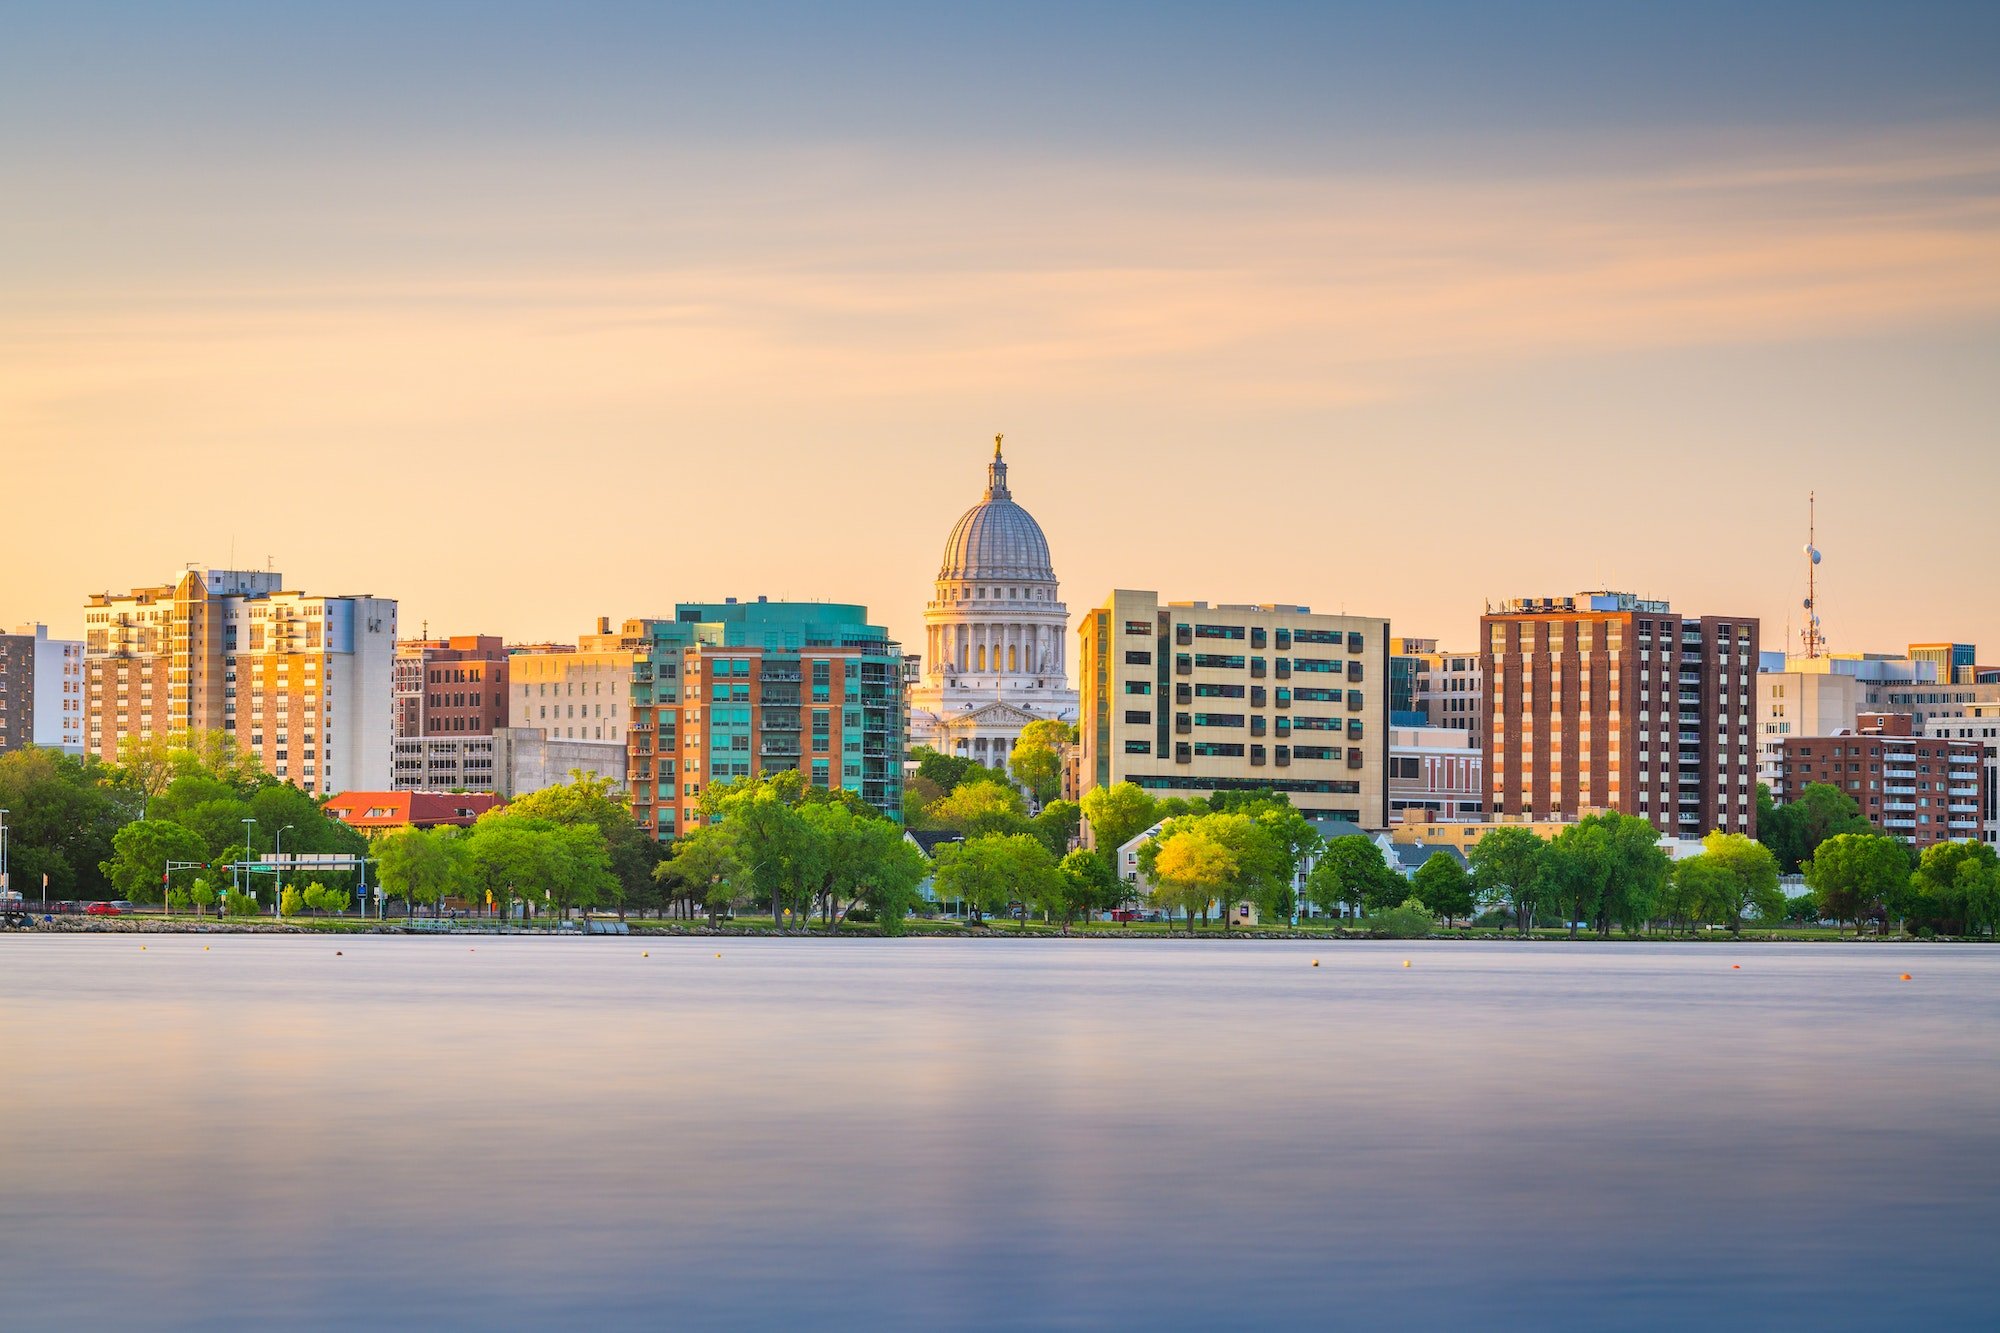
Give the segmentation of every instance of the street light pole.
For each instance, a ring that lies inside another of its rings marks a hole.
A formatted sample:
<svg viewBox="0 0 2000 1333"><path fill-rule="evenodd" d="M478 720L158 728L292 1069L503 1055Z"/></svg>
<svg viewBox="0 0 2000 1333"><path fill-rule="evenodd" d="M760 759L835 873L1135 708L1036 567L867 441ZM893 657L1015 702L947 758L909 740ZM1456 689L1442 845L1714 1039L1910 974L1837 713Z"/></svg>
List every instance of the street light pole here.
<svg viewBox="0 0 2000 1333"><path fill-rule="evenodd" d="M11 882L7 870L7 845L5 817L11 811L0 807L0 891L11 891Z"/></svg>
<svg viewBox="0 0 2000 1333"><path fill-rule="evenodd" d="M248 886L248 891L254 895L255 882L254 877L254 870L251 869L253 852L252 847L252 833L255 819L247 817L241 821L246 824L246 844L243 861L245 867L244 878Z"/></svg>
<svg viewBox="0 0 2000 1333"><path fill-rule="evenodd" d="M276 865L274 880L274 917L279 914L278 909L282 891L282 879L284 875L284 868L282 860L282 833L295 827L287 824L277 831L274 852L274 861Z"/></svg>

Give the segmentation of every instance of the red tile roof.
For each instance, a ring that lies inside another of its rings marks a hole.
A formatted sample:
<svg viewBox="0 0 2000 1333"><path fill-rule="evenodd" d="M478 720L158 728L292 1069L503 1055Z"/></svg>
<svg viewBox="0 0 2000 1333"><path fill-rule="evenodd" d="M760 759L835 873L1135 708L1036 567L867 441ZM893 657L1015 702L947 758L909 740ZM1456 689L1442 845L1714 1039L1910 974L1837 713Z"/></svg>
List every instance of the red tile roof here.
<svg viewBox="0 0 2000 1333"><path fill-rule="evenodd" d="M376 792L347 791L327 801L327 812L357 830L368 831L413 827L428 828L444 825L469 826L482 814L504 803L500 797L490 793L383 791Z"/></svg>

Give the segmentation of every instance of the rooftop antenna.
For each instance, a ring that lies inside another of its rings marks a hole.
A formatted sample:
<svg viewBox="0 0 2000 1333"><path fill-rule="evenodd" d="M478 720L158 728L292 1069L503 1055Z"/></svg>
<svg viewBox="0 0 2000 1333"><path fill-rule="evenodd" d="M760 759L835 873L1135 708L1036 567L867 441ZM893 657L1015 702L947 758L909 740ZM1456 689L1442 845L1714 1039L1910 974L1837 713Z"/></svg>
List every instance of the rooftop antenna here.
<svg viewBox="0 0 2000 1333"><path fill-rule="evenodd" d="M1826 645L1820 626L1821 622L1816 609L1816 572L1822 556L1816 545L1816 493L1809 490L1809 535L1804 550L1808 563L1808 592L1803 604L1806 615L1802 636L1806 658L1817 659Z"/></svg>

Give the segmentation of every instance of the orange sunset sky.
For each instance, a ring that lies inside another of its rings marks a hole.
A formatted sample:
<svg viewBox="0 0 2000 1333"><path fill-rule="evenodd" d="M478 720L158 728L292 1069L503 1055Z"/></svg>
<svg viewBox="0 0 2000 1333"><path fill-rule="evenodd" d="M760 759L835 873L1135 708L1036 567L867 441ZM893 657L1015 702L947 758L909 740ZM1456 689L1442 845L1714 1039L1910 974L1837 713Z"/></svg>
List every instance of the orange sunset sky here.
<svg viewBox="0 0 2000 1333"><path fill-rule="evenodd" d="M864 602L911 647L951 521L977 498L993 434L1004 430L1016 497L1044 523L1073 614L1119 586L1391 616L1394 631L1468 645L1484 600L1614 585L1693 610L1760 615L1773 648L1802 595L1807 490L1819 492L1823 619L1836 652L1957 638L2000 662L1993 502L2000 493L2000 53L1992 10L1770 5L1754 17L1700 5L1619 14L1549 6L1024 8L1000 14L778 6L696 19L668 8L405 7L283 14L239 6L49 10L22 20L0 51L0 465L7 498L0 617L77 633L87 592L168 579L186 563L276 565L299 588L399 597L403 630L569 639L596 617L668 613L674 601L760 595Z"/></svg>

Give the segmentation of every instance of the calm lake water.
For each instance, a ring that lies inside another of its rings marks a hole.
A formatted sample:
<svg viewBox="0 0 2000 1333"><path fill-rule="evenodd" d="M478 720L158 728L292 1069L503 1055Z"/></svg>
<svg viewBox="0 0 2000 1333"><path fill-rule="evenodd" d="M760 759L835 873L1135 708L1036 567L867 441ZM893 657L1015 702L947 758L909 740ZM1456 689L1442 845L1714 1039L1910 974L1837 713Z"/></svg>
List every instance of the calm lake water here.
<svg viewBox="0 0 2000 1333"><path fill-rule="evenodd" d="M0 938L0 1327L39 1328L497 1327L1198 1328L1331 1325L1550 1329L1992 1327L2000 1288L2000 949L1931 947L682 941L93 936Z"/></svg>

